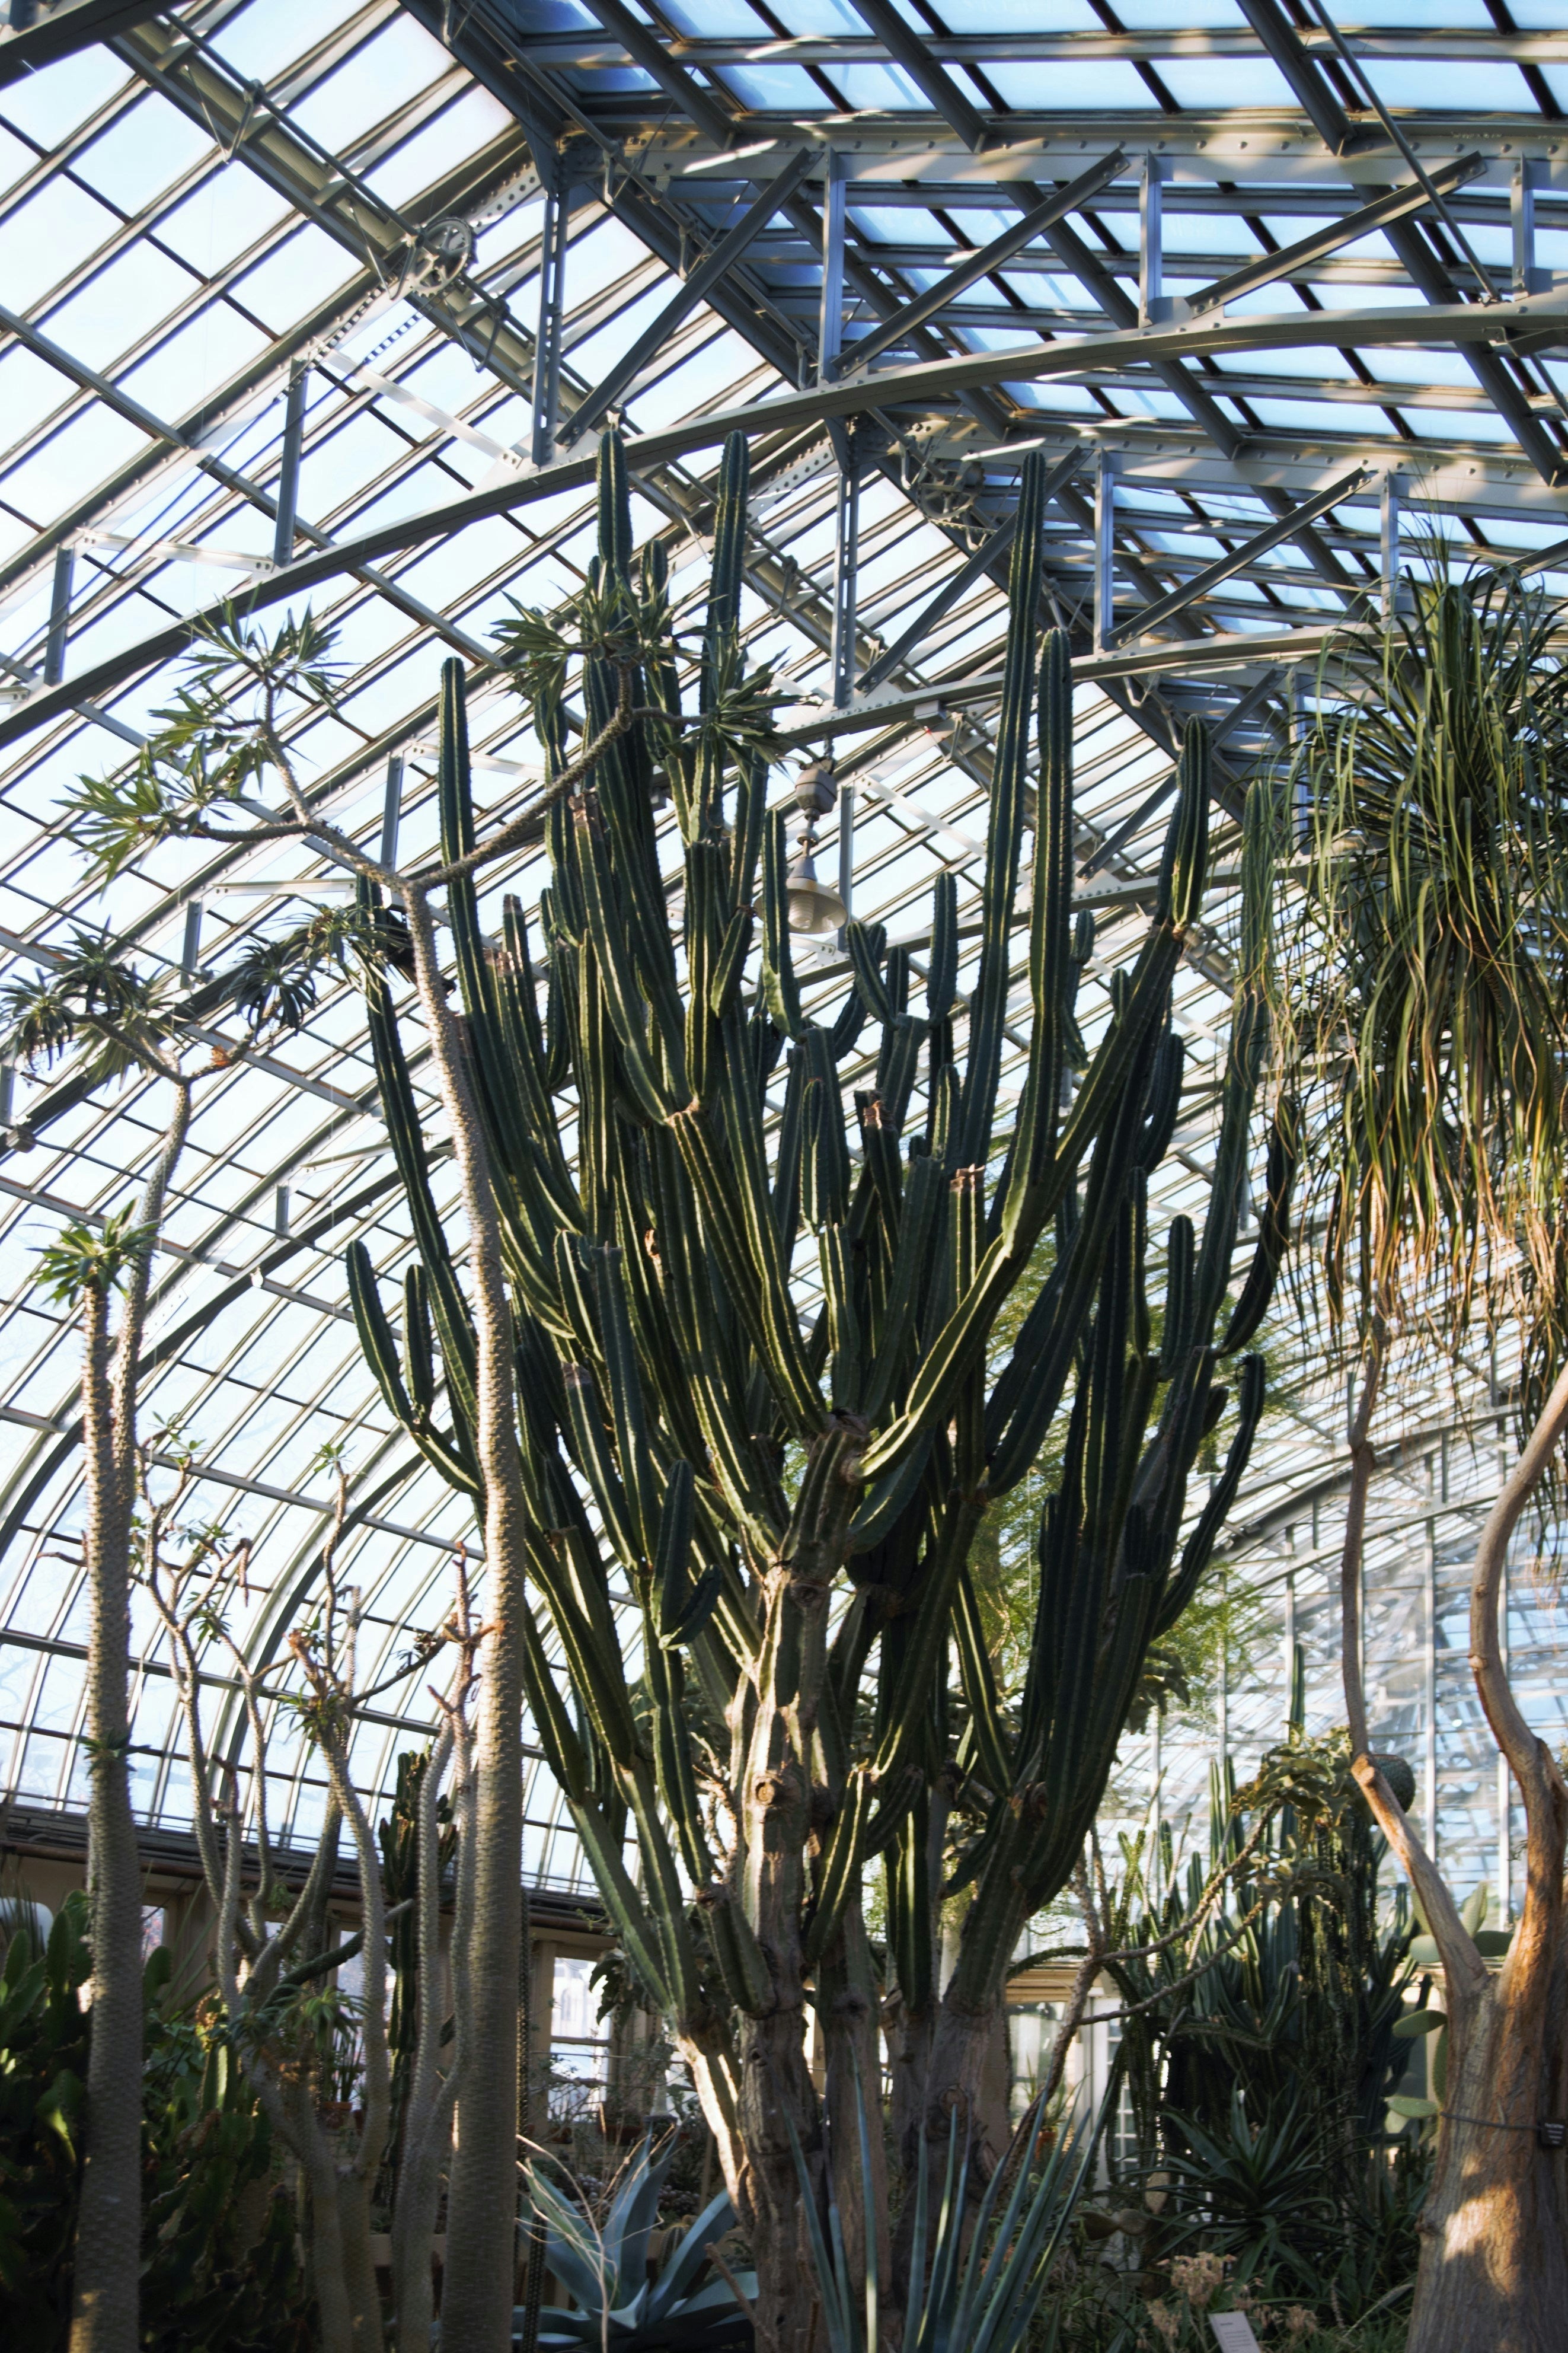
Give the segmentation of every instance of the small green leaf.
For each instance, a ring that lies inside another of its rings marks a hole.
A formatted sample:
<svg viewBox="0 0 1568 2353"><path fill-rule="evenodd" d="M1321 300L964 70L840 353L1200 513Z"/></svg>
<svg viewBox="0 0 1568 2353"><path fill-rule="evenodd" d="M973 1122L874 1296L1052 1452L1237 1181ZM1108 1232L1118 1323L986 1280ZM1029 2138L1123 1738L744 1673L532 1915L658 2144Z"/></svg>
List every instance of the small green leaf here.
<svg viewBox="0 0 1568 2353"><path fill-rule="evenodd" d="M1472 1893L1460 1908L1460 1920L1473 1937L1483 1926L1488 1915L1489 1902L1489 1891L1486 1883L1481 1883Z"/></svg>
<svg viewBox="0 0 1568 2353"><path fill-rule="evenodd" d="M1447 2024L1447 2015L1442 2011L1424 2009L1408 2013L1395 2023L1392 2031L1394 2039L1408 2041L1439 2031Z"/></svg>
<svg viewBox="0 0 1568 2353"><path fill-rule="evenodd" d="M1435 1967L1440 1965L1440 1956L1436 1939L1428 1935L1415 1936L1410 1947L1410 1958L1418 1966Z"/></svg>
<svg viewBox="0 0 1568 2353"><path fill-rule="evenodd" d="M1440 2113L1438 2104L1432 2099L1405 2094L1394 2094L1387 2103L1390 2113L1403 2119L1423 2119L1436 2116Z"/></svg>

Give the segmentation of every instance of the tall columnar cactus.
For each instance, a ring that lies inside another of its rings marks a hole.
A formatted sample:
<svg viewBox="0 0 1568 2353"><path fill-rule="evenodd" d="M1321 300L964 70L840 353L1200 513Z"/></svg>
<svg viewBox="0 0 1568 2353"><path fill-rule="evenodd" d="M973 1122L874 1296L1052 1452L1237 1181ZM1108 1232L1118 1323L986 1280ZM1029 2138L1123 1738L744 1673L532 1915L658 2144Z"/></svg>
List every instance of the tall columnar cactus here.
<svg viewBox="0 0 1568 2353"><path fill-rule="evenodd" d="M1218 1409L1211 1337L1228 1270L1254 1068L1234 1070L1225 1168L1201 1253L1176 1242L1165 1339L1155 1356L1142 1300L1142 1180L1169 1140L1181 1072L1168 1029L1171 980L1204 885L1208 792L1200 744L1185 754L1156 911L1106 1036L1066 1110L1062 1073L1074 1056L1069 678L1062 637L1036 645L1044 469L1025 460L975 981L960 1054L954 885L937 886L924 1012L910 1005L911 958L876 925L847 926L852 992L831 1027L807 1018L791 955L784 814L770 811L737 628L748 456L739 435L724 450L697 712L684 714L658 547L634 571L624 451L611 436L601 452L599 554L569 636L524 615L513 638L554 774L537 930L511 901L499 947L486 938L467 854L474 838L459 665L444 671L439 807L457 975L512 1293L530 1574L561 1648L564 1691L531 1617L521 1627L526 1699L626 1953L689 2063L756 2264L762 2339L799 2353L812 2297L793 2146L820 2165L820 2131L803 2028L815 1999L830 2068L877 2096L876 1990L858 1901L868 1860L891 1851L919 1878L915 1820L942 1746L941 1701L953 1627L1000 1812L983 1871L974 1951L1002 1949L1018 1901L992 1894L1014 1868L1048 1876L1084 1823L1080 1750L1114 1740L1096 1668L1107 1608L1121 1611L1117 1672L1196 1582L1204 1542L1170 1569L1187 1467ZM390 1409L454 1486L478 1490L473 1324L438 1214L385 976L369 985L374 1051L417 1249L396 1335L363 1250L349 1264L358 1328ZM1064 1641L1043 1649L1020 1729L987 1711L965 1564L991 1493L1023 1473L1086 1345L1066 1491L1048 1535ZM1038 783L1027 943L1029 1059L1011 1145L997 1168L993 1137L1030 784ZM1058 1262L998 1379L987 1363L994 1321L1054 1218ZM658 866L653 808L667 778L684 855L679 918ZM586 775L567 770L563 687L578 660L586 729L604 747ZM610 1599L616 1565L641 1612L641 1656L626 1659ZM1238 1462L1257 1412L1257 1375L1245 1382ZM874 2180L859 2200L862 2232L886 2213ZM923 1060L926 1116L909 1124ZM768 1095L786 1056L776 1126ZM875 1651L874 1706L858 1706ZM1139 1461L1163 1382L1159 1430Z"/></svg>

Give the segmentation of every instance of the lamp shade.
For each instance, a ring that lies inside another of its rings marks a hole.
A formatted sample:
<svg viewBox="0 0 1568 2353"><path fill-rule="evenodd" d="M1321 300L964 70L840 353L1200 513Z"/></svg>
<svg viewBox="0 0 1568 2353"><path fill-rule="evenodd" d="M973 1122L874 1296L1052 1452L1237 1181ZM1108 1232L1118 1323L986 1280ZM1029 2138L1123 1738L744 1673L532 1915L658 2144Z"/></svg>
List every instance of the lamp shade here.
<svg viewBox="0 0 1568 2353"><path fill-rule="evenodd" d="M839 930L847 922L847 911L840 894L817 878L814 854L808 849L795 861L786 877L788 926L794 931L805 934L821 934Z"/></svg>

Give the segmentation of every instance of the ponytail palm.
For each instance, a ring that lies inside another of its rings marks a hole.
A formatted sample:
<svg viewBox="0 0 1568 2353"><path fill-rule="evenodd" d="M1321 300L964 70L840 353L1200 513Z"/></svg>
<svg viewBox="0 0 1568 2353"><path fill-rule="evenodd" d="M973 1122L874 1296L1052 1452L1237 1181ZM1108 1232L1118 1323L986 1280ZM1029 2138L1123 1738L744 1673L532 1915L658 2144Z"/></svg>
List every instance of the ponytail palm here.
<svg viewBox="0 0 1568 2353"><path fill-rule="evenodd" d="M1568 683L1552 645L1561 609L1507 575L1421 585L1373 661L1351 665L1352 699L1308 736L1298 770L1313 803L1307 903L1283 964L1308 1168L1331 1208L1325 1255L1331 1315L1343 1319L1351 1284L1365 1373L1351 1434L1352 1474L1342 1573L1342 1666L1354 1777L1414 1888L1443 1965L1450 2057L1409 2337L1410 2353L1482 2353L1556 2344L1568 2302L1568 2219L1563 2157L1546 2147L1542 2121L1559 2116L1568 2062L1563 1881L1568 1793L1557 1759L1524 1719L1509 1680L1498 1608L1510 1543L1568 1427L1568 1377L1560 1373L1479 1539L1468 1645L1479 1707L1521 1791L1527 1825L1524 1903L1506 1962L1495 1976L1371 1746L1360 1656L1361 1553L1372 1475L1371 1420L1394 1326L1415 1327L1457 1361L1472 1321L1521 1315L1527 1425L1562 1354L1560 1260L1568 1019L1562 985L1568 938Z"/></svg>
<svg viewBox="0 0 1568 2353"><path fill-rule="evenodd" d="M1508 573L1415 584L1412 603L1372 654L1349 659L1346 699L1321 714L1297 757L1298 798L1306 800L1308 880L1300 922L1284 944L1282 1011L1307 1108L1306 1160L1329 1216L1325 1256L1331 1312L1339 1317L1348 1286L1384 1316L1424 1318L1449 1343L1460 1338L1476 1307L1493 1316L1523 1289L1548 1324L1559 1314L1559 1198L1568 1125L1563 1097L1568 1064L1568 675L1552 648L1562 608Z"/></svg>

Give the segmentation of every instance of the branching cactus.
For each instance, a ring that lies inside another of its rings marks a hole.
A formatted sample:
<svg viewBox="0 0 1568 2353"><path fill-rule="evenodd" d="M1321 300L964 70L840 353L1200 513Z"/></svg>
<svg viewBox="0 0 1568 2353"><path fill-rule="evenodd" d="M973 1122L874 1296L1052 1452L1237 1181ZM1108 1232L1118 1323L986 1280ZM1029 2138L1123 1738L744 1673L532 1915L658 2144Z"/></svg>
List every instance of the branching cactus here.
<svg viewBox="0 0 1568 2353"><path fill-rule="evenodd" d="M976 1832L945 1887L933 1884L929 1820L918 1812L900 1832L889 1873L890 1949L904 2019L934 2030L919 2115L908 2118L904 2164L943 2162L952 2113L965 2114L983 2147L984 2117L975 2105L985 2051L1005 2002L1007 1971L1028 1920L1069 1884L1109 1781L1116 1749L1150 1651L1193 1600L1247 1460L1265 1398L1262 1357L1241 1358L1226 1457L1201 1513L1182 1542L1189 1482L1204 1440L1216 1431L1232 1397L1220 1371L1255 1335L1270 1300L1285 1242L1295 1153L1289 1111L1278 1113L1269 1139L1267 1206L1239 1295L1227 1298L1246 1187L1249 1136L1269 1045L1265 975L1273 882L1274 794L1261 782L1249 794L1245 821L1241 948L1209 1203L1200 1240L1189 1218L1176 1218L1164 1242L1162 1313L1151 1303L1146 1182L1169 1146L1182 1092L1183 1044L1169 1029L1147 1031L1095 1144L1081 1192L1072 1184L1057 1207L1055 1262L983 1411L986 1493L999 1497L1028 1471L1073 1379L1060 1477L1039 1522L1037 1594L1024 1689L1016 1707L1000 1704L967 1566L958 1566L952 1624L966 1714L954 1760ZM973 1888L955 1964L938 2009L933 2000L934 1924L941 1898ZM886 1778L919 1736L915 1686L900 1683L888 1702L878 1771ZM1202 776L1201 744L1187 750L1188 786Z"/></svg>
<svg viewBox="0 0 1568 2353"><path fill-rule="evenodd" d="M1171 981L1204 888L1209 792L1201 734L1187 744L1152 922L1080 1083L1072 994L1086 944L1071 913L1071 704L1066 640L1036 637L1044 467L1025 459L974 987L960 1007L955 885L937 885L923 1010L910 1001L911 958L876 925L847 925L852 990L831 1027L808 1018L791 955L784 813L766 808L768 678L744 671L737 627L748 456L739 435L724 451L695 712L686 710L658 548L633 567L626 458L613 435L601 453L598 559L567 620L519 614L509 644L552 771L544 825L552 874L535 923L511 901L499 945L481 928L460 665L444 670L440 776L442 855L466 1040L511 1293L529 1574L545 1614L520 1627L525 1697L626 1954L689 2061L756 2265L762 2342L799 2353L813 2297L794 2146L820 2179L821 2130L805 2031L815 2001L828 2070L877 2101L877 1988L859 1905L864 1869L879 1853L911 1862L923 1790L945 1761L946 1664L956 1629L973 1731L964 1763L992 1791L962 1999L991 2000L1032 1896L1076 1855L1125 1709L1114 1694L1194 1586L1229 1488L1176 1561L1185 1481L1222 1408L1216 1344L1265 1032L1256 1007L1237 1030L1215 1192L1202 1245L1175 1237L1159 1349L1143 1293L1143 1181L1170 1139L1182 1070L1169 1030ZM454 1486L483 1492L474 1321L428 1187L426 1154L384 967L368 984L374 1055L417 1248L396 1328L362 1250L349 1268L358 1328L391 1412ZM966 1563L988 1502L1030 1463L1080 1358L1066 1481L1042 1538L1051 1594L1021 1721L1002 1719L975 1636ZM994 1322L1055 1221L1057 1265L999 1375L990 1363ZM1005 1019L1029 1031L1026 1080L1005 1159L993 1149ZM1007 1005L1026 842L1032 830L1026 1011ZM888 2211L877 2179L848 2200L852 2264ZM679 892L660 870L654 809L668 794L680 834ZM1238 1475L1259 1404L1258 1369L1247 1372L1227 1480ZM625 1653L611 1594L624 1581L641 1612L641 1653ZM580 692L587 754L567 754L567 685ZM910 1118L923 1063L925 1116Z"/></svg>

